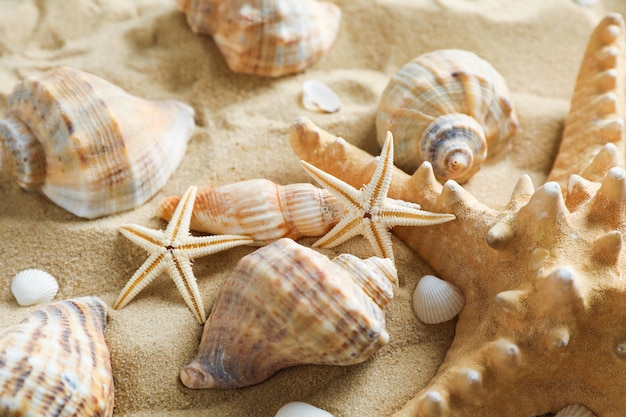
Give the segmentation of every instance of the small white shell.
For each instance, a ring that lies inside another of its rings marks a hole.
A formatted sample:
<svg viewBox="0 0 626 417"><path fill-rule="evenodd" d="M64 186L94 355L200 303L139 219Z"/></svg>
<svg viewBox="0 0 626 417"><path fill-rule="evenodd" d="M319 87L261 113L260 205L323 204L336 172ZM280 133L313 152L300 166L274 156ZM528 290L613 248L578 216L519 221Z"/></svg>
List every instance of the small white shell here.
<svg viewBox="0 0 626 417"><path fill-rule="evenodd" d="M36 269L28 269L20 272L14 277L11 286L11 290L19 305L22 306L29 306L37 304L46 303L52 301L59 289L56 279L51 275L45 271Z"/></svg>
<svg viewBox="0 0 626 417"><path fill-rule="evenodd" d="M456 316L461 310L465 304L465 300L462 291L457 287L450 283L431 275L425 275L419 282L415 290L413 297L413 309L416 316L421 322L428 324L438 324L449 320Z"/></svg>
<svg viewBox="0 0 626 417"><path fill-rule="evenodd" d="M302 99L304 107L309 110L321 112L332 113L337 112L340 108L340 100L336 93L327 85L317 80L308 80L303 83L303 95Z"/></svg>
<svg viewBox="0 0 626 417"><path fill-rule="evenodd" d="M333 417L333 415L324 410L303 402L289 402L280 408L274 417Z"/></svg>
<svg viewBox="0 0 626 417"><path fill-rule="evenodd" d="M582 405L574 404L575 405L570 405L562 409L557 413L555 417L596 417L592 412Z"/></svg>

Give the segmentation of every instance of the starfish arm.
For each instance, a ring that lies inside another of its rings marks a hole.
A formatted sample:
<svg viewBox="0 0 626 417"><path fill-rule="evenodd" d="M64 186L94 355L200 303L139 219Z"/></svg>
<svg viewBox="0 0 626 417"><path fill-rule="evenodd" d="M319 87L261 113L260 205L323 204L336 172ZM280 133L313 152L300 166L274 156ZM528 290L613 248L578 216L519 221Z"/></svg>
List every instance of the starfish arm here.
<svg viewBox="0 0 626 417"><path fill-rule="evenodd" d="M152 253L163 247L164 233L160 230L155 230L136 225L125 225L120 227L120 231L125 237L144 249L149 252Z"/></svg>
<svg viewBox="0 0 626 417"><path fill-rule="evenodd" d="M387 131L387 136L382 149L381 154L378 160L376 169L370 181L365 189L364 201L369 202L369 207L382 206L387 197L387 193L390 186L393 172L393 156L394 152L393 147L393 138L391 132Z"/></svg>
<svg viewBox="0 0 626 417"><path fill-rule="evenodd" d="M378 257L387 258L394 260L390 233L387 227L379 222L370 221L364 228L364 235Z"/></svg>
<svg viewBox="0 0 626 417"><path fill-rule="evenodd" d="M354 216L344 215L339 223L338 223L325 235L313 244L314 247L331 248L340 244L357 235L363 234L363 225L364 219L359 217Z"/></svg>
<svg viewBox="0 0 626 417"><path fill-rule="evenodd" d="M197 189L195 186L190 186L185 192L181 198L174 212L166 230L165 234L169 239L168 244L177 239L182 240L190 236L189 230Z"/></svg>
<svg viewBox="0 0 626 417"><path fill-rule="evenodd" d="M166 253L153 253L142 265L135 273L123 288L113 306L114 309L120 309L127 305L134 297L157 277L162 273L166 266Z"/></svg>
<svg viewBox="0 0 626 417"><path fill-rule="evenodd" d="M343 181L321 170L305 161L301 161L301 165L304 170L322 186L328 190L342 202L346 208L351 207L358 208L362 208L361 197L361 192Z"/></svg>
<svg viewBox="0 0 626 417"><path fill-rule="evenodd" d="M388 228L395 226L425 226L443 223L453 220L456 218L453 214L441 213L435 213L417 209L401 204L390 203L384 206L377 214L378 218L377 220L383 224Z"/></svg>
<svg viewBox="0 0 626 417"><path fill-rule="evenodd" d="M193 236L189 236L178 245L174 252L176 254L180 254L190 259L194 259L223 251L234 247L253 244L254 240L248 236L238 235L214 235L212 236L205 236L199 237Z"/></svg>
<svg viewBox="0 0 626 417"><path fill-rule="evenodd" d="M168 266L168 272L189 308L194 314L200 324L203 324L206 320L206 314L197 284L196 279L193 273L190 259L183 256L178 256L174 255Z"/></svg>

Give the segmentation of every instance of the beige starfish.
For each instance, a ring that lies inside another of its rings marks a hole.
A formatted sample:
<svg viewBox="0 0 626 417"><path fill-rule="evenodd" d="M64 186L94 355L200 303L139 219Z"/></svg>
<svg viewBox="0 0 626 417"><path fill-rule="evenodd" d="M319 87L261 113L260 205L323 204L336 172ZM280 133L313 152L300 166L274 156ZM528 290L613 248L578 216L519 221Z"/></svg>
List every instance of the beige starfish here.
<svg viewBox="0 0 626 417"><path fill-rule="evenodd" d="M206 321L206 314L192 269L191 264L193 259L205 256L238 246L254 243L252 239L246 236L236 235L221 235L197 237L190 235L189 230L190 221L196 194L197 188L192 185L183 195L165 231L150 229L135 225L122 226L120 230L123 235L149 252L150 256L135 273L123 289L113 307L117 309L122 308L165 270L170 275L187 304L201 324Z"/></svg>
<svg viewBox="0 0 626 417"><path fill-rule="evenodd" d="M395 226L423 226L443 223L455 219L455 215L434 213L421 210L418 204L388 198L387 194L391 181L393 170L393 141L391 132L388 133L380 155L377 161L375 172L369 183L360 190L304 161L300 161L304 170L325 188L335 195L345 206L346 212L340 221L325 235L314 244L315 247L334 247L357 235L363 235L369 242L377 256L393 259L392 244L389 229Z"/></svg>

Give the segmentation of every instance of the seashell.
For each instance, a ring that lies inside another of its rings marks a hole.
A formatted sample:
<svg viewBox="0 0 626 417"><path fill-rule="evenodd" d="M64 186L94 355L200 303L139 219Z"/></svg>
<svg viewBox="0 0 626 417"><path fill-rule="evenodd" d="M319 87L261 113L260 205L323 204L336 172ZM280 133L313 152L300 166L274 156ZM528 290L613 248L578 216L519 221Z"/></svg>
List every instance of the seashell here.
<svg viewBox="0 0 626 417"><path fill-rule="evenodd" d="M419 281L413 295L413 309L416 316L421 322L428 324L438 324L449 320L456 316L462 309L465 303L465 299L460 289L452 284L448 282L431 275L425 275Z"/></svg>
<svg viewBox="0 0 626 417"><path fill-rule="evenodd" d="M28 190L39 190L53 202L79 217L94 218L133 208L144 203L162 187L183 158L188 140L194 127L194 110L186 104L176 101L152 101L132 96L120 88L96 76L67 67L58 67L36 77L28 78L17 84L8 99L4 120L0 120L0 171L11 171L20 186Z"/></svg>
<svg viewBox="0 0 626 417"><path fill-rule="evenodd" d="M235 72L275 77L299 72L318 60L333 44L337 36L341 18L341 10L335 4L313 0L301 0L297 1L283 0L178 0L178 7L187 15L187 21L193 32L212 36L231 70Z"/></svg>
<svg viewBox="0 0 626 417"><path fill-rule="evenodd" d="M106 304L97 297L83 297L49 304L38 310L19 324L0 330L0 416L57 416L61 417L80 416L113 416L114 390L109 351L104 338L105 322L107 311Z"/></svg>
<svg viewBox="0 0 626 417"><path fill-rule="evenodd" d="M57 281L52 275L45 271L36 269L29 269L19 272L14 278L11 285L12 293L20 306L31 306L37 304L47 303L53 300L59 289Z"/></svg>
<svg viewBox="0 0 626 417"><path fill-rule="evenodd" d="M253 179L198 191L191 221L191 229L212 234L236 234L249 236L261 245L286 237L293 239L297 239L303 236L319 236L324 234L338 222L344 211L343 205L329 192L307 183L293 184L283 186L264 179ZM181 197L179 196L165 198L159 209L159 216L169 221Z"/></svg>
<svg viewBox="0 0 626 417"><path fill-rule="evenodd" d="M302 99L304 107L309 110L328 113L337 112L340 108L340 100L336 93L329 87L325 84L316 80L308 80L303 83L303 95Z"/></svg>
<svg viewBox="0 0 626 417"><path fill-rule="evenodd" d="M570 405L560 410L554 417L596 417L592 412L582 405L574 404L575 405Z"/></svg>
<svg viewBox="0 0 626 417"><path fill-rule="evenodd" d="M333 417L333 415L326 411L309 404L303 402L293 401L295 402L290 402L281 407L276 414L275 417Z"/></svg>
<svg viewBox="0 0 626 417"><path fill-rule="evenodd" d="M365 361L387 342L389 337L383 311L385 300L371 298L352 278L351 273L342 266L347 260L337 263L310 248L299 245L290 239L281 239L242 258L223 285L205 326L197 357L181 370L180 378L188 388L234 388L252 385L263 381L283 368L303 364L351 365ZM397 280L397 273L391 259L370 258L369 282L380 282L383 287ZM357 262L362 260L346 254Z"/></svg>
<svg viewBox="0 0 626 417"><path fill-rule="evenodd" d="M382 94L376 119L377 137L382 147L388 130L394 135L395 165L412 174L422 162L429 161L438 180L454 179L459 183L466 182L477 172L489 153L494 155L509 143L509 138L516 133L518 123L505 80L488 62L467 51L450 49L433 51L419 56L402 67L391 79Z"/></svg>

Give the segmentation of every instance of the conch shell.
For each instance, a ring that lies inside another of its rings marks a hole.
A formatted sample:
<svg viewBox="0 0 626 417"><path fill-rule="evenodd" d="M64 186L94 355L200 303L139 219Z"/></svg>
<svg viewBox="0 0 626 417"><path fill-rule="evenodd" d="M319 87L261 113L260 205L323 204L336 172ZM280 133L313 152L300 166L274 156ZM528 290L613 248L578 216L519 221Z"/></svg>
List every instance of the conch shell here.
<svg viewBox="0 0 626 417"><path fill-rule="evenodd" d="M105 342L104 335L107 308L103 301L95 297L84 297L48 304L17 325L0 330L0 416L57 416L61 417L82 416L113 416L114 390L109 351Z"/></svg>
<svg viewBox="0 0 626 417"><path fill-rule="evenodd" d="M255 240L255 244L263 245L285 237L295 240L304 236L320 236L326 233L337 223L344 212L344 206L329 192L307 183L290 184L282 186L265 179L253 179L211 188L205 188L197 193L191 221L191 229L212 234L235 234L248 236ZM159 216L169 221L181 197L173 196L165 199L159 208Z"/></svg>
<svg viewBox="0 0 626 417"><path fill-rule="evenodd" d="M79 217L94 218L133 208L144 203L160 189L181 162L194 127L194 111L189 105L176 101L151 101L132 96L120 88L96 76L68 67L57 67L37 77L28 78L17 84L9 97L4 119L0 119L0 171L11 171L20 186L28 190L39 190L53 202Z"/></svg>
<svg viewBox="0 0 626 417"><path fill-rule="evenodd" d="M351 365L365 361L388 341L383 309L393 296L391 284L397 281L397 273L392 260L374 257L364 260L345 253L332 261L314 250L300 245L289 239L281 239L242 258L223 286L204 329L198 353L195 359L181 370L180 376L183 383L189 388L234 388L252 385L265 380L283 368L303 364ZM359 279L353 279L353 271L359 271Z"/></svg>
<svg viewBox="0 0 626 417"><path fill-rule="evenodd" d="M212 36L231 70L235 72L274 77L299 72L319 59L333 44L337 36L341 18L341 12L338 6L331 3L311 0L178 0L178 7L186 14L188 23L193 32Z"/></svg>
<svg viewBox="0 0 626 417"><path fill-rule="evenodd" d="M381 97L376 120L378 142L382 145L389 130L394 136L395 159L396 165L407 172L412 174L422 162L429 161L432 165L436 178L441 181L453 179L460 183L468 181L478 170L489 154L494 155L508 144L508 139L516 132L518 123L505 80L488 62L467 51L450 49L433 51L420 56L403 66L395 76L391 78Z"/></svg>

